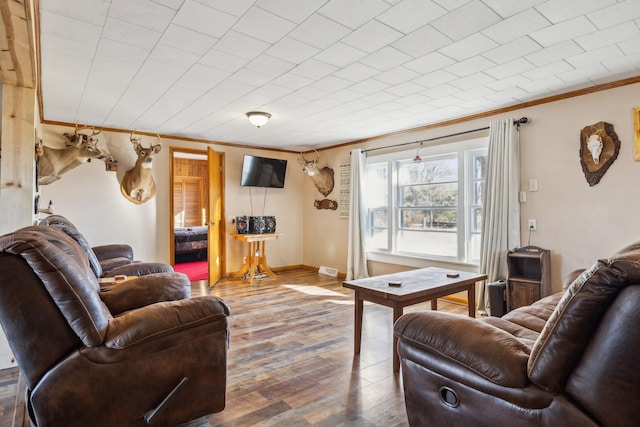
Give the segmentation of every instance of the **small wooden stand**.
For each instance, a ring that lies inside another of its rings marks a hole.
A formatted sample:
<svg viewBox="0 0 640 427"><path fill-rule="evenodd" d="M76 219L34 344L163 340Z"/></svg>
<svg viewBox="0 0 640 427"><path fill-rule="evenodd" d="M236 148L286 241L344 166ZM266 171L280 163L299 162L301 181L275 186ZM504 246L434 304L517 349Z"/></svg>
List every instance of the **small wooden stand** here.
<svg viewBox="0 0 640 427"><path fill-rule="evenodd" d="M267 264L265 245L265 241L278 239L283 233L248 234L239 234L233 233L232 235L235 240L243 241L247 243L247 253L246 260L240 271L231 274L232 277L239 278L248 274L249 284L253 284L256 273L264 273L275 280L278 276L271 270Z"/></svg>

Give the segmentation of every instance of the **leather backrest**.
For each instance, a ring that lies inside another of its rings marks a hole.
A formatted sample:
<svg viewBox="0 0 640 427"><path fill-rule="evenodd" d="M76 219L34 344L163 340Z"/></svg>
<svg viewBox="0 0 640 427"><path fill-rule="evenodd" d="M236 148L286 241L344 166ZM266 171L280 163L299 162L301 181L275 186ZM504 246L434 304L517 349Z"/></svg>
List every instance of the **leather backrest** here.
<svg viewBox="0 0 640 427"><path fill-rule="evenodd" d="M99 283L90 267L84 251L75 240L56 228L47 226L30 226L0 237L0 251L20 256L26 261L38 277L70 326L86 346L97 346L103 342L111 315L99 296Z"/></svg>
<svg viewBox="0 0 640 427"><path fill-rule="evenodd" d="M79 232L73 223L66 218L60 215L51 215L40 221L39 225L46 225L58 228L74 239L83 249L85 252L91 267L96 277L102 277L103 273L102 267L98 259L91 246L82 233Z"/></svg>
<svg viewBox="0 0 640 427"><path fill-rule="evenodd" d="M560 392L583 354L603 318L618 295L625 287L640 283L640 245L636 243L625 248L615 254L609 260L599 260L589 269L583 272L567 289L534 345L528 363L528 371L531 381L545 389L554 392Z"/></svg>

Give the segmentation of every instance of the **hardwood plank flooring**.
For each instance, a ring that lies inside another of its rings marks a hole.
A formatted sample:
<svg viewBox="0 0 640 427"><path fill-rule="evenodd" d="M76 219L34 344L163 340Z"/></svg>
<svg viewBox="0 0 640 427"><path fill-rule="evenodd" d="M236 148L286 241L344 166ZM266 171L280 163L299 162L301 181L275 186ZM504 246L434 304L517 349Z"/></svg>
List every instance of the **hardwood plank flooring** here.
<svg viewBox="0 0 640 427"><path fill-rule="evenodd" d="M347 426L380 427L407 426L401 376L392 371L392 309L365 302L361 355L355 358L353 352L353 291L342 287L341 280L312 271L300 269L278 272L278 279L257 279L252 286L241 280L225 279L210 288L205 281L192 282L192 295L214 295L223 298L232 311L229 319L231 335L228 362L227 404L224 411L206 417L212 426L229 427L268 426ZM15 405L18 373L17 368L0 370L0 427L11 426ZM466 315L468 309L465 305L439 300L439 310ZM405 312L430 310L430 303L405 308Z"/></svg>

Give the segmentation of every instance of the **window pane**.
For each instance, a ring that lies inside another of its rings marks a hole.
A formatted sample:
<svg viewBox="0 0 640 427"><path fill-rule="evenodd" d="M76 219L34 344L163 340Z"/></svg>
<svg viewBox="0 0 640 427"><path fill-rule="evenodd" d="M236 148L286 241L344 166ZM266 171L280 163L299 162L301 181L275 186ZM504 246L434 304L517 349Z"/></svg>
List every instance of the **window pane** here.
<svg viewBox="0 0 640 427"><path fill-rule="evenodd" d="M388 204L388 167L387 163L379 163L367 165L367 187L371 190L367 192L367 197L366 206L373 208L374 207L386 207Z"/></svg>
<svg viewBox="0 0 640 427"><path fill-rule="evenodd" d="M382 250L384 251L388 250L388 229L384 228L378 229L369 229L366 245L368 249L373 250Z"/></svg>
<svg viewBox="0 0 640 427"><path fill-rule="evenodd" d="M455 232L418 231L410 230L399 230L397 236L397 244L398 252L409 254L415 254L439 256L450 257L457 257L457 236Z"/></svg>
<svg viewBox="0 0 640 427"><path fill-rule="evenodd" d="M448 183L446 184L429 184L409 185L400 187L399 206L403 207L434 206L456 206L458 203L458 183Z"/></svg>
<svg viewBox="0 0 640 427"><path fill-rule="evenodd" d="M456 231L457 221L457 214L456 210L406 210L402 209L400 217L400 228L407 229L433 230L450 231Z"/></svg>
<svg viewBox="0 0 640 427"><path fill-rule="evenodd" d="M449 155L445 157L426 159L418 163L408 160L398 162L398 183L400 186L416 184L438 183L447 182L457 182L458 178L458 164L456 155Z"/></svg>

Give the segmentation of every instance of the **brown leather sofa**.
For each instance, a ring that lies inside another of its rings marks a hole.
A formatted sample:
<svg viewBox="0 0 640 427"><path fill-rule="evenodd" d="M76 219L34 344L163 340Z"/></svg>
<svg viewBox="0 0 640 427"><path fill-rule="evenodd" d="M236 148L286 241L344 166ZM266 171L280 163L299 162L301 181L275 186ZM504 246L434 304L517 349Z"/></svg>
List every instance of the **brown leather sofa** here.
<svg viewBox="0 0 640 427"><path fill-rule="evenodd" d="M102 293L82 247L64 232L49 226L30 226L0 237L0 320L25 382L27 409L34 426L142 426L147 424L169 426L186 422L223 409L225 404L227 350L229 335L227 319L229 311L224 301L212 296L189 298L190 283L185 275L178 273L153 274L124 282Z"/></svg>
<svg viewBox="0 0 640 427"><path fill-rule="evenodd" d="M160 262L143 262L135 260L133 250L131 246L126 244L110 244L92 247L84 236L69 219L60 215L51 215L39 221L39 225L44 225L58 228L63 231L75 240L84 250L96 277L113 277L118 275L133 276L143 276L148 274L168 272L174 272L173 266Z"/></svg>
<svg viewBox="0 0 640 427"><path fill-rule="evenodd" d="M400 356L407 414L411 426L581 426L640 426L640 370L637 365L640 360L640 243L623 248L609 259L600 260L577 277L564 292L547 297L531 305L511 311L501 318L492 317L473 319L440 312L407 313L397 321L393 331L399 339L398 350Z"/></svg>

